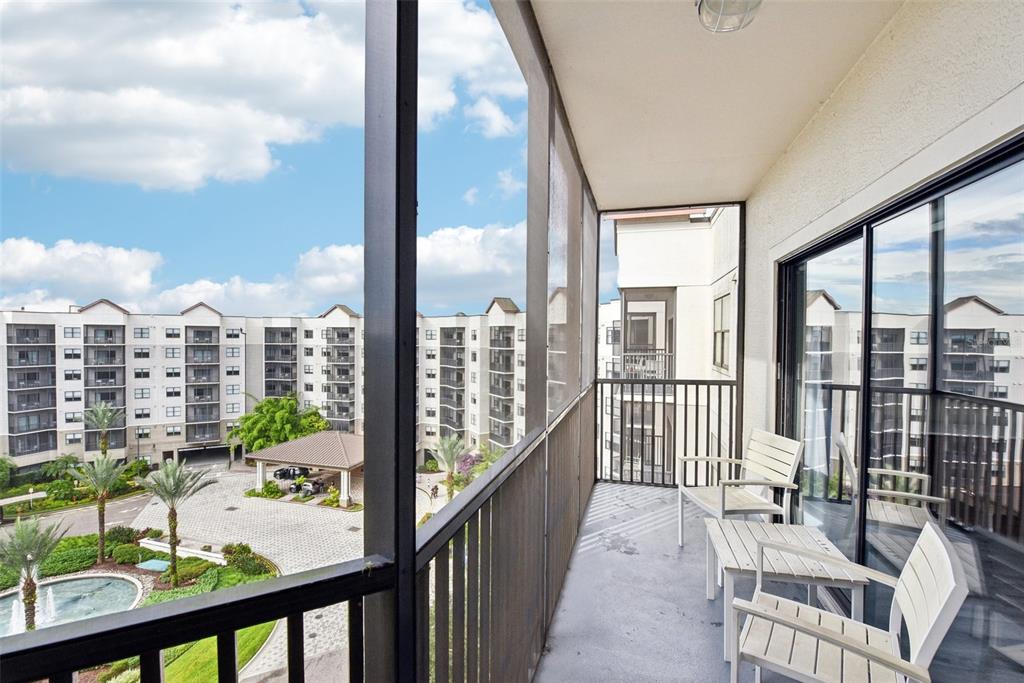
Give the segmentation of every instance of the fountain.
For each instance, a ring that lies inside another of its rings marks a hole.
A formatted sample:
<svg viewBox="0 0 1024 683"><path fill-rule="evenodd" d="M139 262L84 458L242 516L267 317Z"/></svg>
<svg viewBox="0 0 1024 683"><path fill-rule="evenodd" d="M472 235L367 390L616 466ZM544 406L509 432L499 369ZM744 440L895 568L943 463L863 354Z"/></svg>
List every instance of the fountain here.
<svg viewBox="0 0 1024 683"><path fill-rule="evenodd" d="M51 585L46 587L46 598L43 611L45 621L48 622L55 621L57 617L53 586Z"/></svg>
<svg viewBox="0 0 1024 683"><path fill-rule="evenodd" d="M39 628L129 609L135 605L141 593L141 586L134 581L124 577L106 574L82 576L48 581L38 588L36 624ZM0 598L0 637L25 631L24 606L18 592L12 592Z"/></svg>
<svg viewBox="0 0 1024 683"><path fill-rule="evenodd" d="M24 607L19 597L15 597L11 606L11 610L8 633L19 633L25 630Z"/></svg>

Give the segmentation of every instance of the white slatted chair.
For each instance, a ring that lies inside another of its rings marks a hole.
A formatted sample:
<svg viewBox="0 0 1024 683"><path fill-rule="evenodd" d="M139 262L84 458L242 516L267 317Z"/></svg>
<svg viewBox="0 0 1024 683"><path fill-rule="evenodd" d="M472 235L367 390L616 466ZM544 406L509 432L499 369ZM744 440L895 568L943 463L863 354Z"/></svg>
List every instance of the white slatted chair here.
<svg viewBox="0 0 1024 683"><path fill-rule="evenodd" d="M935 522L928 522L924 527L901 573L898 578L817 552L780 543L759 542L756 589L751 600L733 599L735 635L730 683L738 683L739 664L744 661L755 664L760 681L760 668L766 668L802 681L846 681L854 683L904 683L911 681L930 683L928 667L967 595L967 582L959 557ZM888 632L836 614L762 592L762 560L766 550L819 561L826 566L852 566L872 580L894 588ZM902 658L899 642L901 627L904 623L909 637L909 661Z"/></svg>
<svg viewBox="0 0 1024 683"><path fill-rule="evenodd" d="M895 490L875 489L867 489L867 520L875 524L920 529L930 521L936 521L936 517L927 506L934 505L938 511L937 520L941 527L945 526L948 501L944 498L923 494ZM833 440L850 478L852 499L857 502L860 483L859 472L843 434L838 432ZM879 468L868 468L868 474L921 482L921 491L930 491L930 475L921 473Z"/></svg>
<svg viewBox="0 0 1024 683"><path fill-rule="evenodd" d="M721 519L728 515L748 515L752 514L781 515L787 525L790 521L790 493L798 488L794 482L802 456L803 443L776 435L764 430L754 430L743 459L709 456L681 456L677 458L679 483L678 492L678 545L684 545L684 500L690 500L708 514ZM684 486L686 463L704 462L709 469L717 465L730 466L736 464L741 466L740 479L722 479L717 486L691 487ZM783 490L783 504L774 503L775 489Z"/></svg>

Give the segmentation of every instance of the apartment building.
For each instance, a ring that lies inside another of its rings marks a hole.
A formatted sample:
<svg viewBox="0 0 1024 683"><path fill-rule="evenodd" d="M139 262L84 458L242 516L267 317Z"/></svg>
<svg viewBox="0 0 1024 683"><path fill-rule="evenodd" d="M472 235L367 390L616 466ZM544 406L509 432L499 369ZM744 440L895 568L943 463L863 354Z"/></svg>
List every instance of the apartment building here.
<svg viewBox="0 0 1024 683"><path fill-rule="evenodd" d="M334 429L361 434L363 413L363 317L345 305L336 305L315 317L230 317L201 302L173 315L133 313L106 299L66 312L2 311L0 317L5 328L2 379L7 408L0 415L3 449L20 467L37 465L69 452L87 460L99 454L99 434L84 423L84 410L102 401L124 409L124 417L109 434L110 454L117 458L143 457L155 461L224 446L239 417L264 397L296 395L301 407L316 406ZM497 298L485 314L421 318L419 434L418 457L421 461L443 435L460 434L470 449L487 440L506 448L523 435L525 375L525 315L510 299Z"/></svg>

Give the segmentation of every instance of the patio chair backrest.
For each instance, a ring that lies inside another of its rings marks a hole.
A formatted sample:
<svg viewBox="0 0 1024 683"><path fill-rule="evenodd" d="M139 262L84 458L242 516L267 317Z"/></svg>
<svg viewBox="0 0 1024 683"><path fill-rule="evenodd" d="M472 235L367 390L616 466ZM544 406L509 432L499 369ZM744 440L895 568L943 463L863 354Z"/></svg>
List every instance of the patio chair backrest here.
<svg viewBox="0 0 1024 683"><path fill-rule="evenodd" d="M803 443L756 428L752 433L743 462L743 479L760 479L783 483L793 483L803 453Z"/></svg>
<svg viewBox="0 0 1024 683"><path fill-rule="evenodd" d="M922 530L898 578L890 615L890 632L898 636L901 617L906 626L910 648L910 660L917 665L927 668L968 593L967 580L959 557L949 541L935 523L929 521Z"/></svg>
<svg viewBox="0 0 1024 683"><path fill-rule="evenodd" d="M849 479L851 487L851 498L856 501L860 483L858 470L844 435L840 432L833 435L833 443L839 451L845 473ZM841 490L845 482L839 481L838 486Z"/></svg>

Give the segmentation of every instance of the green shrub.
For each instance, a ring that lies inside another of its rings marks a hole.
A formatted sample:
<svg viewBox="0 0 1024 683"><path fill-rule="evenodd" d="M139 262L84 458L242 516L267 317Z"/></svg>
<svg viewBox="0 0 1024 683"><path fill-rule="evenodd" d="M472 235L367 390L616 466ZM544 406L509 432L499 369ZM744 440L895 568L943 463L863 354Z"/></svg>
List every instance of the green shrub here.
<svg viewBox="0 0 1024 683"><path fill-rule="evenodd" d="M15 587L20 583L18 574L5 567L0 567L0 590L6 590Z"/></svg>
<svg viewBox="0 0 1024 683"><path fill-rule="evenodd" d="M250 576L273 573L273 568L261 557L253 553L241 554L236 553L230 556L228 560L228 566L237 569L242 573Z"/></svg>
<svg viewBox="0 0 1024 683"><path fill-rule="evenodd" d="M155 551L132 544L123 544L114 548L112 555L115 562L120 565L131 564L137 564L153 558L156 554Z"/></svg>
<svg viewBox="0 0 1024 683"><path fill-rule="evenodd" d="M257 497L275 499L281 498L284 494L284 493L274 481L266 481L261 489L249 489L243 494L248 497Z"/></svg>
<svg viewBox="0 0 1024 683"><path fill-rule="evenodd" d="M207 570L218 566L213 563L201 558L193 557L186 557L178 559L178 572L179 580L186 583L194 580L204 574ZM170 571L169 569L161 575L161 580L168 584L171 580Z"/></svg>
<svg viewBox="0 0 1024 683"><path fill-rule="evenodd" d="M209 592L216 588L219 581L218 568L212 568L204 572L192 585L173 589L152 592L143 601L140 606L164 603L173 600Z"/></svg>
<svg viewBox="0 0 1024 683"><path fill-rule="evenodd" d="M105 540L107 544L116 546L135 542L139 536L139 531L130 527L117 525L108 529L105 534Z"/></svg>
<svg viewBox="0 0 1024 683"><path fill-rule="evenodd" d="M163 535L163 530L150 528L146 530L144 534L146 538L155 539L161 538Z"/></svg>
<svg viewBox="0 0 1024 683"><path fill-rule="evenodd" d="M332 484L333 485L329 485L327 494L324 499L320 504L326 506L338 508L340 504L340 492L338 488Z"/></svg>
<svg viewBox="0 0 1024 683"><path fill-rule="evenodd" d="M57 479L45 485L46 490L49 498L59 501L70 501L74 499L76 491L74 483L70 480L66 479Z"/></svg>
<svg viewBox="0 0 1024 683"><path fill-rule="evenodd" d="M75 536L66 536L59 541L54 552L62 552L82 548L91 547L95 549L98 545L98 534L87 534Z"/></svg>
<svg viewBox="0 0 1024 683"><path fill-rule="evenodd" d="M435 459L427 459L424 464L424 469L428 472L435 473L439 471L439 465Z"/></svg>
<svg viewBox="0 0 1024 683"><path fill-rule="evenodd" d="M40 567L40 576L47 577L61 575L84 570L94 565L97 559L98 547L92 546L52 553Z"/></svg>
<svg viewBox="0 0 1024 683"><path fill-rule="evenodd" d="M233 555L252 554L253 551L249 545L245 543L230 543L222 546L221 553L226 557Z"/></svg>
<svg viewBox="0 0 1024 683"><path fill-rule="evenodd" d="M143 459L136 459L128 463L123 473L123 476L130 480L134 480L136 478L147 476L151 470L151 465Z"/></svg>
<svg viewBox="0 0 1024 683"><path fill-rule="evenodd" d="M421 518L417 524L417 527L423 526L424 524L432 518L433 514L434 513L427 511Z"/></svg>

